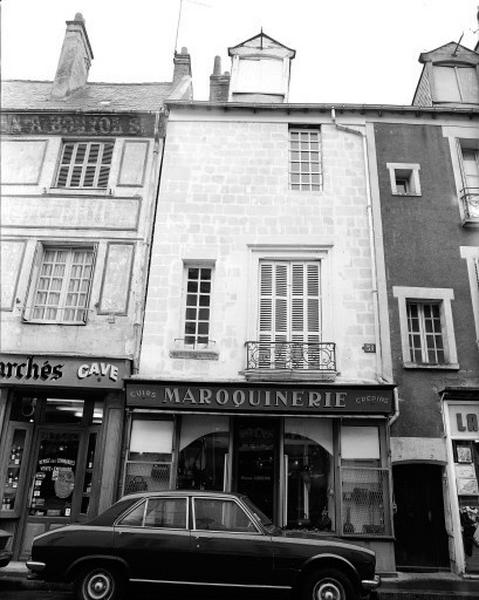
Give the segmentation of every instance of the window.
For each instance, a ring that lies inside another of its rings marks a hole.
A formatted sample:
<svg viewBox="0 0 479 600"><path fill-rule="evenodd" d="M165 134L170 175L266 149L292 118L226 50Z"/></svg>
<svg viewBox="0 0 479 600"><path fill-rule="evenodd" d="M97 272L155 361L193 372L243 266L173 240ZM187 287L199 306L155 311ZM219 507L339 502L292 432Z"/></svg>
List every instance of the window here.
<svg viewBox="0 0 479 600"><path fill-rule="evenodd" d="M441 364L445 362L444 345L442 331L440 311L440 303L430 303L411 301L407 301L408 334L410 355L411 362L418 363Z"/></svg>
<svg viewBox="0 0 479 600"><path fill-rule="evenodd" d="M434 65L434 79L435 101L440 102L452 102L475 103L479 103L479 85L476 68L472 66L460 65L451 65L447 66L439 65Z"/></svg>
<svg viewBox="0 0 479 600"><path fill-rule="evenodd" d="M150 498L147 503L144 524L148 527L177 528L186 529L186 517L187 513L186 502L186 498Z"/></svg>
<svg viewBox="0 0 479 600"><path fill-rule="evenodd" d="M43 322L76 324L85 323L87 319L89 295L93 271L94 251L90 248L78 248L44 247L37 280L33 297L33 305L29 314L30 319Z"/></svg>
<svg viewBox="0 0 479 600"><path fill-rule="evenodd" d="M322 181L321 166L320 133L317 129L299 129L289 129L289 177L290 189L294 190L309 191L320 191Z"/></svg>
<svg viewBox="0 0 479 600"><path fill-rule="evenodd" d="M477 148L466 146L467 142L459 143L460 162L462 181L462 188L460 191L460 195L465 221L477 221L479 218L479 151ZM474 141L469 141L469 143L477 143Z"/></svg>
<svg viewBox="0 0 479 600"><path fill-rule="evenodd" d="M319 361L318 346L321 339L320 308L320 261L260 261L259 336L263 367L270 366L277 368L285 368L314 367ZM289 347L285 342L293 342Z"/></svg>
<svg viewBox="0 0 479 600"><path fill-rule="evenodd" d="M461 246L460 251L461 257L466 260L469 281L471 293L471 300L473 311L476 336L476 343L479 348L479 247L469 246Z"/></svg>
<svg viewBox="0 0 479 600"><path fill-rule="evenodd" d="M68 141L63 143L61 150L61 155L56 180L55 187L70 188L107 188L108 184L113 152L114 142L106 142Z"/></svg>
<svg viewBox="0 0 479 600"><path fill-rule="evenodd" d="M198 347L207 347L210 340L210 315L211 299L212 267L205 267L191 266L186 268L186 302L184 336L184 342L185 346Z"/></svg>
<svg viewBox="0 0 479 600"><path fill-rule="evenodd" d="M403 195L416 196L421 194L419 175L420 166L417 164L393 163L387 163L387 167L389 171L391 188L392 195Z"/></svg>
<svg viewBox="0 0 479 600"><path fill-rule="evenodd" d="M458 368L452 316L451 301L454 297L453 290L445 288L410 288L393 286L393 295L398 298L403 362L405 367L426 368Z"/></svg>
<svg viewBox="0 0 479 600"><path fill-rule="evenodd" d="M257 528L251 519L235 501L223 499L204 499L194 498L195 529L208 530L238 532L257 532Z"/></svg>

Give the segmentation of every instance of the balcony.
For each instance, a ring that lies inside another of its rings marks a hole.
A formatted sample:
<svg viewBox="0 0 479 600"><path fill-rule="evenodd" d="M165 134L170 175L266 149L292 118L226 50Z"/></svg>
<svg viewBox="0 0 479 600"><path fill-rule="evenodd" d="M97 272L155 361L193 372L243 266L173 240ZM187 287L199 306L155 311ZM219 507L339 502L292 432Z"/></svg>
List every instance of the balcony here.
<svg viewBox="0 0 479 600"><path fill-rule="evenodd" d="M479 187L464 187L460 193L460 200L462 205L463 217L463 225L479 224Z"/></svg>
<svg viewBox="0 0 479 600"><path fill-rule="evenodd" d="M248 380L263 380L334 381L337 375L336 366L335 343L329 342L310 343L306 342L282 342L246 341L247 364L244 374Z"/></svg>

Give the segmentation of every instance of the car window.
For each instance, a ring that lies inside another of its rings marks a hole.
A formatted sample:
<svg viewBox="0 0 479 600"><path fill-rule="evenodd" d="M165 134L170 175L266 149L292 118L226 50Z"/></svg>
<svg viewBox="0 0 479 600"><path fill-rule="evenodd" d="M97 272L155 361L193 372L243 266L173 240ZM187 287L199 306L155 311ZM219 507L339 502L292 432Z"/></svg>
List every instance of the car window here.
<svg viewBox="0 0 479 600"><path fill-rule="evenodd" d="M208 530L242 532L256 532L257 530L254 524L249 517L244 511L235 501L226 499L212 499L194 498L195 529Z"/></svg>
<svg viewBox="0 0 479 600"><path fill-rule="evenodd" d="M143 501L132 510L125 515L119 522L118 525L129 526L141 526L143 523L143 519L145 508L146 503L147 502Z"/></svg>
<svg viewBox="0 0 479 600"><path fill-rule="evenodd" d="M147 503L145 518L145 526L152 527L181 528L186 530L186 517L187 513L186 504L186 498L150 498Z"/></svg>

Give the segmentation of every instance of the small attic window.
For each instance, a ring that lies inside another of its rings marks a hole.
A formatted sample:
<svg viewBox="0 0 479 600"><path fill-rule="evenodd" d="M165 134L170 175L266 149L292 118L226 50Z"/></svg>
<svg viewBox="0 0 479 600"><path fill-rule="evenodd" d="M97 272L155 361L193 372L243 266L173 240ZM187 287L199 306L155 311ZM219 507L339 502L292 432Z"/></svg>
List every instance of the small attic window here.
<svg viewBox="0 0 479 600"><path fill-rule="evenodd" d="M434 83L434 102L479 103L479 82L476 68L472 66L462 65L433 65Z"/></svg>
<svg viewBox="0 0 479 600"><path fill-rule="evenodd" d="M421 195L419 172L420 166L417 164L393 163L387 163L387 167L389 171L391 188L391 193L394 195L413 196L417 196Z"/></svg>
<svg viewBox="0 0 479 600"><path fill-rule="evenodd" d="M238 77L234 92L251 93L258 93L279 94L284 93L283 84L283 61L279 59L267 57L240 57L239 62Z"/></svg>

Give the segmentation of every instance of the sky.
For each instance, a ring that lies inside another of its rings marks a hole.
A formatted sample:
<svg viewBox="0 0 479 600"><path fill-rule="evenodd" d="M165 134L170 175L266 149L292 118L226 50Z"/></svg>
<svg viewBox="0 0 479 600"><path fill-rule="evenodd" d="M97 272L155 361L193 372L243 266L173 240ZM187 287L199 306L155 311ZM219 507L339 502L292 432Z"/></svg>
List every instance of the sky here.
<svg viewBox="0 0 479 600"><path fill-rule="evenodd" d="M3 79L53 80L66 27L65 20L72 20L77 12L83 13L94 56L88 81L128 82L171 81L174 49L186 46L191 56L195 100L207 100L209 81L215 55L221 55L223 71L231 69L227 49L263 31L274 39L297 51L293 61L289 102L359 103L372 104L410 104L421 70L418 60L419 54L460 38L463 45L473 49L478 39L477 0L183 0L180 24L177 32L180 0L22 0L2 0L1 5L1 66Z"/></svg>

